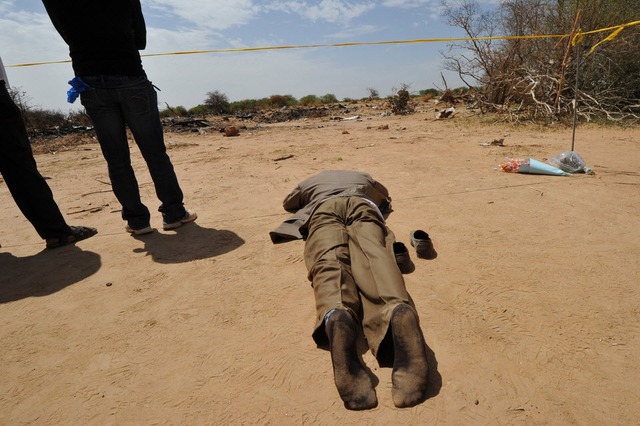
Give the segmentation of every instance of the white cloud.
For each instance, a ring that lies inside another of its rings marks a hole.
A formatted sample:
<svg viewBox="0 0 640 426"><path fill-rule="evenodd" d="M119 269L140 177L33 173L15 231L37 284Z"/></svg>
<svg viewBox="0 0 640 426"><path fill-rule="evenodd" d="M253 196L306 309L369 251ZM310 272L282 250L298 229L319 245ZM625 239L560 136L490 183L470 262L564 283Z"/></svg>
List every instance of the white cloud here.
<svg viewBox="0 0 640 426"><path fill-rule="evenodd" d="M1 53L6 66L10 62L34 61L34 59L43 60L68 58L68 48L55 30L46 14L23 11L17 11L10 8L4 11L3 16L0 20L0 45L2 49Z"/></svg>
<svg viewBox="0 0 640 426"><path fill-rule="evenodd" d="M482 7L486 5L495 6L500 4L500 3L505 0L477 0L477 4L478 3L480 7ZM455 6L460 6L462 0L445 0L445 4L446 3L450 6L457 7Z"/></svg>
<svg viewBox="0 0 640 426"><path fill-rule="evenodd" d="M430 5L440 3L436 0L385 0L381 3L386 7L414 8L419 7L425 5Z"/></svg>
<svg viewBox="0 0 640 426"><path fill-rule="evenodd" d="M297 98L310 94L334 93L338 98L367 96L366 87L374 87L386 94L395 85L412 82L415 89L426 88L440 81L436 45L412 46L373 46L338 48L298 49L265 52L219 53L149 57L143 58L144 67L150 78L163 90L159 94L160 104L194 106L203 101L206 92L216 90L226 93L231 100L266 97L275 94L291 94ZM428 10L440 0L252 0L142 0L148 31L148 47L142 54L245 47L327 43L328 38L352 41L375 32L381 39L408 38L416 34L415 23L429 19ZM0 51L5 65L27 62L68 60L68 48L53 27L39 0L0 0ZM6 69L12 85L26 91L35 106L64 110L82 108L78 101L72 105L66 103L67 81L74 75L70 63ZM427 36L441 25L437 20L424 25Z"/></svg>
<svg viewBox="0 0 640 426"><path fill-rule="evenodd" d="M351 26L347 28L342 31L331 34L328 38L339 39L352 39L359 36L375 33L379 30L379 27L372 25L360 25L358 26Z"/></svg>
<svg viewBox="0 0 640 426"><path fill-rule="evenodd" d="M188 50L200 50L211 49L211 44L208 37L212 34L206 30L196 28L192 29L178 30L172 30L164 28L147 27L147 50L139 52L142 54L147 54L165 52L170 52Z"/></svg>
<svg viewBox="0 0 640 426"><path fill-rule="evenodd" d="M231 101L268 97L274 94L291 95L297 98L311 94L320 95L333 92L340 100L345 97L358 98L367 96L367 87L374 87L384 96L392 94L392 88L404 83L410 84L412 90L426 89L441 82L437 64L440 58L426 59L414 56L398 68L398 61L404 55L395 48L389 48L383 51L371 49L347 48L353 50L348 55L359 58L355 61L346 61L334 51L320 50L302 50L258 52L243 54L206 54L181 57L178 64L170 57L149 58L144 60L149 77L162 91L158 93L160 107L164 108L166 103L174 107L180 105L189 108L203 102L207 92L218 90L227 95ZM457 83L454 76L446 76L452 85Z"/></svg>
<svg viewBox="0 0 640 426"><path fill-rule="evenodd" d="M357 2L351 2L340 0L322 0L316 4L315 2L299 1L277 1L265 6L265 10L270 10L297 14L312 21L324 21L330 23L334 23L345 24L375 8L375 4L371 1Z"/></svg>
<svg viewBox="0 0 640 426"><path fill-rule="evenodd" d="M197 27L214 31L227 29L232 27L249 23L261 9L250 0L148 0L143 3L143 10L145 13L153 13L161 17L172 19L177 16L188 24L196 25Z"/></svg>

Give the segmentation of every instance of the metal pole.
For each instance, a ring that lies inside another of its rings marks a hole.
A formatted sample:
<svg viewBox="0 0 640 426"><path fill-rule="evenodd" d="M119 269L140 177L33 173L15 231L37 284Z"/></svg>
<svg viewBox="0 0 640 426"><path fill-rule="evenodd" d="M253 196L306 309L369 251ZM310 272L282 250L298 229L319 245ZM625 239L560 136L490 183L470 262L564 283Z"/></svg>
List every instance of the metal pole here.
<svg viewBox="0 0 640 426"><path fill-rule="evenodd" d="M579 64L580 54L578 49L576 60L576 73L574 93L573 125L572 142L571 147L571 151L574 151L575 141L576 130L577 114L577 94L578 88L579 68Z"/></svg>
<svg viewBox="0 0 640 426"><path fill-rule="evenodd" d="M576 66L575 77L573 115L573 129L572 136L571 151L574 151L577 120L577 97L579 77L580 63L580 49L576 44ZM576 0L576 12L577 16L580 12L579 9L579 0ZM580 23L578 20L578 31L580 31Z"/></svg>

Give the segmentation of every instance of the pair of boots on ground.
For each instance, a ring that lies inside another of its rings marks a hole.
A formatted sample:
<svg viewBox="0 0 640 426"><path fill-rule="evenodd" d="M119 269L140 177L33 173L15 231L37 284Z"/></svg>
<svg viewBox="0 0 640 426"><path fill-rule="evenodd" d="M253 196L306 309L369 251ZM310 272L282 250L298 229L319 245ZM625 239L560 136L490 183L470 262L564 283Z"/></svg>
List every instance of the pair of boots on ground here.
<svg viewBox="0 0 640 426"><path fill-rule="evenodd" d="M425 400L427 395L428 377L427 347L415 313L407 304L400 304L393 309L389 329L393 342L392 400L396 407L401 408L413 406ZM372 379L357 352L356 344L358 329L352 315L345 309L337 309L326 319L325 330L328 338L336 386L346 408L352 410L363 410L377 407L377 398Z"/></svg>

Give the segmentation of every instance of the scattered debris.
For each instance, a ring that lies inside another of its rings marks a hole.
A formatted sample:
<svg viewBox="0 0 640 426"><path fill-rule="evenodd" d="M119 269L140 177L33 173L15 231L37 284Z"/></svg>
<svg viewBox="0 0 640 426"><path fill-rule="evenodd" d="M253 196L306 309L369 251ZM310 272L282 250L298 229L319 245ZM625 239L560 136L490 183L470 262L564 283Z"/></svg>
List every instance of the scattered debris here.
<svg viewBox="0 0 640 426"><path fill-rule="evenodd" d="M440 111L436 110L436 119L440 119L453 118L455 114L455 110L456 111L454 107L450 107L448 108Z"/></svg>
<svg viewBox="0 0 640 426"><path fill-rule="evenodd" d="M108 190L94 191L87 193L82 194L81 196L84 197L90 195L101 193L108 193L113 191L110 189Z"/></svg>
<svg viewBox="0 0 640 426"><path fill-rule="evenodd" d="M441 96L439 101L437 102L445 102L450 104L454 104L458 102L452 90L447 88Z"/></svg>
<svg viewBox="0 0 640 426"><path fill-rule="evenodd" d="M331 120L350 121L360 120L362 118L358 115L354 115L356 116L346 117L340 117L334 116L330 117Z"/></svg>
<svg viewBox="0 0 640 426"><path fill-rule="evenodd" d="M489 142L483 142L478 145L482 146L498 146L503 147L505 146L504 142L504 138L499 138L501 139L494 139L493 141Z"/></svg>
<svg viewBox="0 0 640 426"><path fill-rule="evenodd" d="M237 127L233 126L229 126L224 129L224 135L227 137L239 136L239 131Z"/></svg>
<svg viewBox="0 0 640 426"><path fill-rule="evenodd" d="M174 127L185 127L196 128L207 127L211 124L205 119L190 119L192 118L184 119L177 119L171 118L169 119L163 120L163 125L166 125Z"/></svg>
<svg viewBox="0 0 640 426"><path fill-rule="evenodd" d="M80 210L66 213L70 215L78 214L86 212L95 213L100 211L104 208L109 206L109 204L104 204L104 205Z"/></svg>
<svg viewBox="0 0 640 426"><path fill-rule="evenodd" d="M180 142L176 142L170 141L165 145L167 145L167 149L172 149L185 147L194 146L198 146L200 145L196 143Z"/></svg>
<svg viewBox="0 0 640 426"><path fill-rule="evenodd" d="M294 155L290 154L289 155L285 155L277 158L272 161L279 161L289 159L294 157Z"/></svg>

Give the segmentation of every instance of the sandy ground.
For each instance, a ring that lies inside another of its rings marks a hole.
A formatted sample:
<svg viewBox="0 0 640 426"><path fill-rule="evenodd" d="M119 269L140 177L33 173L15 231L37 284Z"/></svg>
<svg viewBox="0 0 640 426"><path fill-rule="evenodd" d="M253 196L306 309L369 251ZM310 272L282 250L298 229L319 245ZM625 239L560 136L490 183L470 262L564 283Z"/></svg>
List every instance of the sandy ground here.
<svg viewBox="0 0 640 426"><path fill-rule="evenodd" d="M105 163L95 144L77 146L69 151L37 155L37 160L70 224L96 225L100 234L76 245L48 252L0 182L0 357L0 425L217 424L412 424L492 425L499 424L637 424L640 413L640 172L640 130L583 126L577 129L576 149L597 174L560 177L504 173L495 169L505 157L544 159L571 148L571 129L558 126L550 129L481 124L463 116L435 121L431 112L385 117L373 109L356 122L325 118L249 127L233 138L217 133L167 133L166 140L186 197L185 203L200 214L197 223L136 238L125 233L118 204L110 190ZM302 259L303 241L273 246L267 234L289 215L280 208L283 197L302 179L325 168L365 170L388 187L395 203L388 225L408 247L410 230L423 229L430 233L440 256L434 261L419 260L410 249L417 270L404 278L418 309L428 345L433 353L431 398L413 408L396 410L391 400L390 370L379 368L369 353L363 358L377 377L378 408L363 412L346 411L334 386L329 354L316 348L310 336L314 315L313 296ZM152 225L161 226L152 184L136 147L131 147L145 203L154 211ZM505 148L479 145L505 135Z"/></svg>

